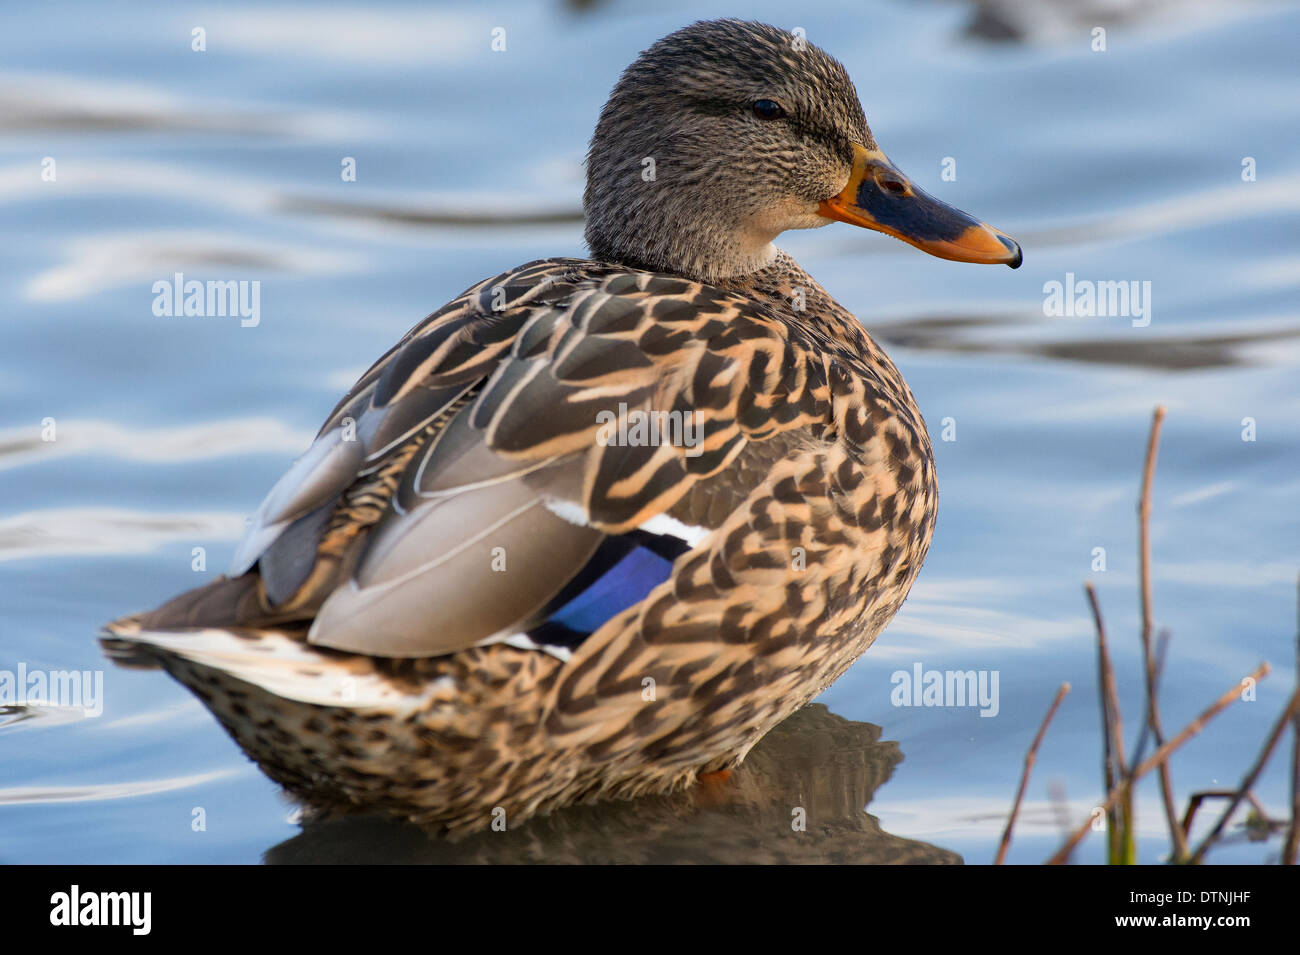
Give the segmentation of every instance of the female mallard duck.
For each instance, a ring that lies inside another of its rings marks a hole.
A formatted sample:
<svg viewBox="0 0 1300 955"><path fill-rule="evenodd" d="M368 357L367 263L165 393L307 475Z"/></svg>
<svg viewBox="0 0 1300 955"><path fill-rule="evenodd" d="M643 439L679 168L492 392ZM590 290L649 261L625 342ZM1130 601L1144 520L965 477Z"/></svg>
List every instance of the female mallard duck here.
<svg viewBox="0 0 1300 955"><path fill-rule="evenodd" d="M838 678L870 644L903 602L931 542L938 489L924 420L899 372L859 323L772 241L780 232L842 221L888 233L942 258L1019 266L1022 254L1012 239L920 191L877 148L846 69L822 50L770 26L727 20L696 23L653 44L622 76L603 110L590 147L584 203L591 259L542 259L479 283L417 325L359 380L258 510L230 575L109 627L108 648L124 662L156 663L199 696L268 776L317 809L371 808L454 832L511 822L576 800L671 790L736 765L764 734Z"/></svg>

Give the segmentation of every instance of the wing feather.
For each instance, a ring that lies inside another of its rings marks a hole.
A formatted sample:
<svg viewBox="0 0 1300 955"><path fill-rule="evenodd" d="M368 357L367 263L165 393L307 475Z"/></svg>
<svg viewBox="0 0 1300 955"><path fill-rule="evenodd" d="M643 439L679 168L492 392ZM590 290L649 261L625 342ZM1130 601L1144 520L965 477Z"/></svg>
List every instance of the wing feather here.
<svg viewBox="0 0 1300 955"><path fill-rule="evenodd" d="M313 618L309 640L322 646L383 656L434 656L501 639L527 626L584 568L607 536L665 527L695 546L726 521L771 465L837 429L829 356L818 353L817 341L792 335L792 324L750 298L682 279L573 260L532 263L478 285L416 327L365 375L336 408L314 445L271 490L235 567L260 564L267 607L289 603ZM646 440L607 427L641 415L673 415L676 428ZM341 575L312 565L326 558L341 568Z"/></svg>

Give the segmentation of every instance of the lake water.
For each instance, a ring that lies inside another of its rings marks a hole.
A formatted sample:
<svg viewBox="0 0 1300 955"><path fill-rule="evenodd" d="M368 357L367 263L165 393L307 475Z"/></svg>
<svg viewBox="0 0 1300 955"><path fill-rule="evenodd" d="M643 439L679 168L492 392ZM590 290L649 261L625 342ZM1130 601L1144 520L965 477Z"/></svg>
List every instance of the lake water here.
<svg viewBox="0 0 1300 955"><path fill-rule="evenodd" d="M857 2L840 5L751 3L745 14L805 33L848 65L882 148L924 188L1017 237L1026 255L1019 272L938 261L880 235L835 226L780 241L885 344L914 390L935 439L942 500L933 550L905 608L876 644L784 737L772 739L745 786L776 788L750 805L833 804L851 835L803 858L991 861L1031 737L1060 682L1074 684L1040 751L1010 859L1041 862L1101 798L1094 634L1081 583L1095 581L1110 631L1129 737L1141 718L1135 508L1152 407L1167 405L1152 517L1156 624L1172 632L1162 694L1165 729L1175 731L1264 659L1274 666L1251 702L1237 702L1173 758L1177 796L1236 785L1295 685L1296 580L1300 567L1300 105L1296 68L1300 7L1276 3L1044 4L1024 23L1011 3ZM478 9L387 2L356 13L283 4L11 5L0 38L0 228L5 236L0 337L0 671L86 670L102 679L102 714L33 705L0 708L0 862L255 862L263 858L393 858L401 841L363 829L309 846L290 806L190 694L162 674L113 669L94 640L103 621L151 606L225 568L246 519L356 375L421 317L481 278L539 256L581 254L581 157L602 101L622 67L654 39L696 18L735 6L664 3L505 4ZM582 848L532 858L708 858L679 831L642 851L635 819L673 811L635 806L563 815L538 829ZM188 278L260 281L260 321L155 317L152 284L181 272ZM894 674L916 668L996 673L997 708L894 706ZM1146 316L1076 317L1045 314L1045 282L1130 281L1148 292ZM743 846L776 841L788 815L702 808L716 858L760 859ZM1158 862L1168 841L1154 786L1139 798L1142 861ZM1288 741L1255 788L1271 816L1286 817ZM1280 841L1250 842L1238 831L1211 861L1275 861ZM1100 861L1103 836L1091 834L1075 860ZM345 156L356 160L356 182L341 179ZM493 28L504 28L505 51L492 51ZM826 746L790 745L806 732Z"/></svg>

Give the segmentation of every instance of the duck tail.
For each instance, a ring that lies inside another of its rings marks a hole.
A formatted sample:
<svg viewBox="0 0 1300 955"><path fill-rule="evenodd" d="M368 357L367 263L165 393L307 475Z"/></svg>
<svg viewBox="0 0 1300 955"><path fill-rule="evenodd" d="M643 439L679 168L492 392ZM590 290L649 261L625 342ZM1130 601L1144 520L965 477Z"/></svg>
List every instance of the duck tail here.
<svg viewBox="0 0 1300 955"><path fill-rule="evenodd" d="M108 625L108 629L133 622L143 629L171 629L191 627L216 627L247 626L267 623L269 615L263 603L259 575L254 572L232 578L221 576L206 584L178 595L154 610L127 617Z"/></svg>
<svg viewBox="0 0 1300 955"><path fill-rule="evenodd" d="M141 630L139 621L144 614L138 614L128 617L124 617L105 625L99 639L100 645L107 657L118 666L130 669L153 670L160 669L162 660L147 644L137 642L136 637Z"/></svg>
<svg viewBox="0 0 1300 955"><path fill-rule="evenodd" d="M450 699L454 692L451 678L420 680L393 678L386 668L370 658L313 646L306 641L306 628L298 625L280 628L200 627L166 630L141 626L142 615L109 623L100 641L107 655L117 664L137 668L163 668L189 689L201 688L205 699L229 689L229 679L240 681L245 698L252 687L279 699L315 705L361 709L381 708L386 712L408 714L420 710L437 694Z"/></svg>
<svg viewBox="0 0 1300 955"><path fill-rule="evenodd" d="M157 669L170 651L148 640L147 635L155 632L182 633L198 629L251 627L267 624L275 617L264 608L258 573L252 572L235 578L219 577L206 584L182 593L155 609L126 616L105 625L100 642L106 654L114 663L127 668ZM291 620L292 615L285 615L280 622Z"/></svg>
<svg viewBox="0 0 1300 955"><path fill-rule="evenodd" d="M105 625L106 637L100 639L108 656L121 666L151 668L157 665L149 661L158 654L154 651L143 651L135 643L142 633L154 631L172 632L216 628L248 629L281 626L293 627L311 621L311 608L276 609L267 607L265 591L258 573L254 571L232 578L223 576L176 596L156 609L127 616Z"/></svg>

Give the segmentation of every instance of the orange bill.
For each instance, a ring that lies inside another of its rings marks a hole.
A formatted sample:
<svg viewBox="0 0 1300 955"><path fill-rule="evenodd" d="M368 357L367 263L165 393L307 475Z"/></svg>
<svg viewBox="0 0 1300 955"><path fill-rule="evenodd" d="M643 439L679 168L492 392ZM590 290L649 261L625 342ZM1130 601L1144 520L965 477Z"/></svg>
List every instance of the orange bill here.
<svg viewBox="0 0 1300 955"><path fill-rule="evenodd" d="M940 258L973 263L1002 264L1018 269L1022 261L1021 248L1010 237L965 213L936 199L918 188L891 163L883 152L855 144L854 164L848 183L839 194L820 203L818 213L825 217L886 233Z"/></svg>

